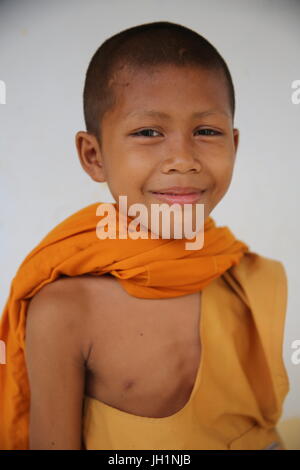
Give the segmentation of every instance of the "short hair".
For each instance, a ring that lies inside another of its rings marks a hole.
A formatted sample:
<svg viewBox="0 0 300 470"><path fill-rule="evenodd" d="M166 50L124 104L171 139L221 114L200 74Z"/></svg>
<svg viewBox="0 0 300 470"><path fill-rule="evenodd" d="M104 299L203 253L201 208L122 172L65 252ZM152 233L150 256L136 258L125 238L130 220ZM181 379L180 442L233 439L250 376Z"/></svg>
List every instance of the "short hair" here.
<svg viewBox="0 0 300 470"><path fill-rule="evenodd" d="M165 21L160 21L138 25L124 30L105 40L96 51L90 61L86 73L83 97L84 117L87 131L96 136L99 141L101 137L101 124L104 114L116 104L116 96L113 85L113 77L117 76L119 70L127 66L131 68L147 68L165 65L188 66L197 66L210 70L214 70L223 72L227 86L231 112L233 121L235 110L235 94L232 79L227 64L214 46L202 36L196 32L182 25Z"/></svg>

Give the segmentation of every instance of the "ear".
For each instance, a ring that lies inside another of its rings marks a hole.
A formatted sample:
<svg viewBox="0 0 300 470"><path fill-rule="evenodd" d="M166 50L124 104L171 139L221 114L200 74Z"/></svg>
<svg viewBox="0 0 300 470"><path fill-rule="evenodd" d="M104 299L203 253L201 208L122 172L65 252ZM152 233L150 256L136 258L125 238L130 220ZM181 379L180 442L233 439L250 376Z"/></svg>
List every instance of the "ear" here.
<svg viewBox="0 0 300 470"><path fill-rule="evenodd" d="M93 180L98 182L102 182L106 181L105 177L103 161L101 150L97 139L94 135L88 132L80 131L76 133L75 139L75 143L77 150L78 156L82 167L90 176Z"/></svg>
<svg viewBox="0 0 300 470"><path fill-rule="evenodd" d="M235 151L235 155L236 155L239 143L240 132L239 131L237 128L234 128L233 131L233 138Z"/></svg>

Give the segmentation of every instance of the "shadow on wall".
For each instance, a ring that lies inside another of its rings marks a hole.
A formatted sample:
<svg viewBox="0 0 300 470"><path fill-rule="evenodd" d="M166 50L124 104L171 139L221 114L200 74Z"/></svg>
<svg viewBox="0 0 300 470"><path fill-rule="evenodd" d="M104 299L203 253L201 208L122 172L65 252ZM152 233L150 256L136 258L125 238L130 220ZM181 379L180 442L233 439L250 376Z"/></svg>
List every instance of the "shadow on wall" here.
<svg viewBox="0 0 300 470"><path fill-rule="evenodd" d="M277 423L276 428L281 436L285 444L286 450L300 450L300 417L298 418L294 418L286 419Z"/></svg>

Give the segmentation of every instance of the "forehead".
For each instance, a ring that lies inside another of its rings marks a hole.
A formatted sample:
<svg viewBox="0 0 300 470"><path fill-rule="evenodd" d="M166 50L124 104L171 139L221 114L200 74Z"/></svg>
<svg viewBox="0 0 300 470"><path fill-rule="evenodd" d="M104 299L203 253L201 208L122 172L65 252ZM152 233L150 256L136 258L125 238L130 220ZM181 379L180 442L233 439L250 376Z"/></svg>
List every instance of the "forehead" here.
<svg viewBox="0 0 300 470"><path fill-rule="evenodd" d="M218 109L230 115L227 84L222 71L209 70L196 66L187 66L181 67L170 65L164 65L160 67L134 68L123 68L116 71L110 82L116 96L116 105L113 111L118 117L123 119L139 115L148 110L160 110L163 118L164 111L177 112L183 112L188 109L192 110Z"/></svg>

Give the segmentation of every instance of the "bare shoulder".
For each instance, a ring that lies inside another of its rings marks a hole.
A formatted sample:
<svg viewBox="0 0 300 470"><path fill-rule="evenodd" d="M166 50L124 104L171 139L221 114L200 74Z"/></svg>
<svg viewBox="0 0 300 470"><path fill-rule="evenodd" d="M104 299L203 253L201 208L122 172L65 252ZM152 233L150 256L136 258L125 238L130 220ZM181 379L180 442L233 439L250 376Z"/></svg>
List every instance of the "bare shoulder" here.
<svg viewBox="0 0 300 470"><path fill-rule="evenodd" d="M73 342L74 349L78 352L78 360L86 361L90 348L88 330L90 311L89 284L86 277L82 276L77 277L62 277L53 282L47 284L40 289L30 300L27 311L27 319L26 324L27 328L35 323L35 319L38 315L37 322L40 328L44 326L49 328L49 322L56 325L56 332L57 338L65 338L66 333L68 336L68 340Z"/></svg>
<svg viewBox="0 0 300 470"><path fill-rule="evenodd" d="M87 293L86 281L79 278L61 278L42 287L30 300L27 311L25 338L25 356L30 388L30 449L81 449L81 426L83 398L85 381L85 365L89 350L89 336L87 332L89 321L89 310L86 299Z"/></svg>

